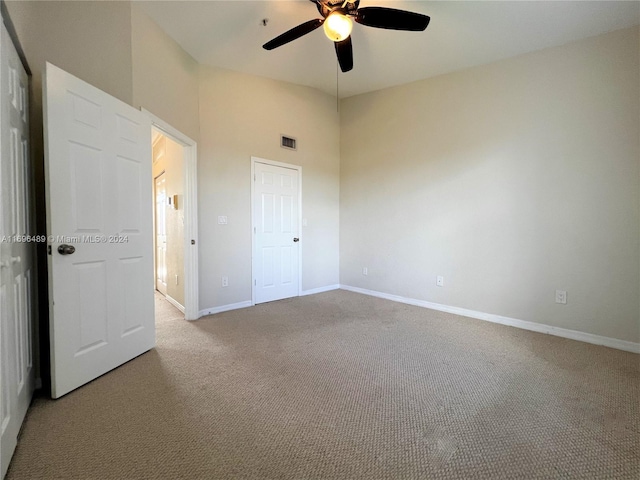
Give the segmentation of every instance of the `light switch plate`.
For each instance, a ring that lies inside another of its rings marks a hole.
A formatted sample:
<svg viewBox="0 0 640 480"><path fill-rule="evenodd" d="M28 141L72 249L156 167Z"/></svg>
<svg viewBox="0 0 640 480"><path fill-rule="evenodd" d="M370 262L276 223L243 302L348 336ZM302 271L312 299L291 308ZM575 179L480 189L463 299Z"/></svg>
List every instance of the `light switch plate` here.
<svg viewBox="0 0 640 480"><path fill-rule="evenodd" d="M566 291L556 290L556 300L555 298L556 303L561 304L566 304L567 302L567 293Z"/></svg>

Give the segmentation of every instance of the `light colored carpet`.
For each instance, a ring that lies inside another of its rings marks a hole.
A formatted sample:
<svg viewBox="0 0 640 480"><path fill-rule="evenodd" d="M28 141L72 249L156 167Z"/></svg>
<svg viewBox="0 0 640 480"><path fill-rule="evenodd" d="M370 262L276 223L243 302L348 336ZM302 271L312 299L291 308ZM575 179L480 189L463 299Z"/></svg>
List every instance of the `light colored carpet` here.
<svg viewBox="0 0 640 480"><path fill-rule="evenodd" d="M157 300L157 348L57 401L36 398L27 418L7 479L282 479L619 478L640 479L640 367L637 355L428 310L343 291L336 291L219 314L189 324L165 300Z"/></svg>

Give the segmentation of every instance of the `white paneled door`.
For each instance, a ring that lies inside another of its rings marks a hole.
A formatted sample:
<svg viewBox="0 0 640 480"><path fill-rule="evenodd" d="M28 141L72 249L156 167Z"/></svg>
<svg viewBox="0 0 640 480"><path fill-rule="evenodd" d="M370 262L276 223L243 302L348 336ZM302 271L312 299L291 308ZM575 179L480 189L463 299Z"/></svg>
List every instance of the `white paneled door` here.
<svg viewBox="0 0 640 480"><path fill-rule="evenodd" d="M50 326L52 397L57 398L155 347L155 333L153 294L154 276L153 259L151 145L151 126L148 117L126 104L52 65L47 63L44 86L45 167L46 171L47 215L50 252L49 258Z"/></svg>
<svg viewBox="0 0 640 480"><path fill-rule="evenodd" d="M253 214L254 232L254 256L253 260L254 282L254 300L256 304L292 297L299 295L300 256L299 205L300 169L259 162L254 162Z"/></svg>
<svg viewBox="0 0 640 480"><path fill-rule="evenodd" d="M28 140L28 77L3 23L0 41L1 50L0 97L1 148L0 167L0 284L0 415L1 439L0 478L4 476L16 445L18 433L31 400L34 387L32 318L33 280L33 256L34 246L30 218L30 176Z"/></svg>

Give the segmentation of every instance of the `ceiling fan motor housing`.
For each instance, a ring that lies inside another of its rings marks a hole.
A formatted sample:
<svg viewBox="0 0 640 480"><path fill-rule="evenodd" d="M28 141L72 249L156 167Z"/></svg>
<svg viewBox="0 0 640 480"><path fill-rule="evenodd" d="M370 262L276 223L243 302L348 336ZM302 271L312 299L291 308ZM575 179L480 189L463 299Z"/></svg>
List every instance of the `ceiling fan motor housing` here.
<svg viewBox="0 0 640 480"><path fill-rule="evenodd" d="M348 1L343 8L344 1L318 0L310 0L315 3L320 14L325 18L333 11L340 10L347 15L351 15L355 14L361 0Z"/></svg>

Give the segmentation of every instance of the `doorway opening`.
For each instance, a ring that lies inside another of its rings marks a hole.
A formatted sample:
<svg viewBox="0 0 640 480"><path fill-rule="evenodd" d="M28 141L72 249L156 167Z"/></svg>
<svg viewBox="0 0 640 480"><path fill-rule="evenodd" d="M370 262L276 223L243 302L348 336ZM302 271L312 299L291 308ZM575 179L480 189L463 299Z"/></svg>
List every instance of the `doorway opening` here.
<svg viewBox="0 0 640 480"><path fill-rule="evenodd" d="M198 302L197 197L197 143L148 111L142 108L143 112L151 119L152 129L152 147L153 197L152 202L154 210L154 289L183 313L186 320L197 320L200 316Z"/></svg>
<svg viewBox="0 0 640 480"><path fill-rule="evenodd" d="M153 127L152 130L153 139L152 148L152 175L154 179L154 246L155 268L155 288L168 301L181 311L185 313L184 278L184 177L184 147Z"/></svg>

